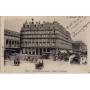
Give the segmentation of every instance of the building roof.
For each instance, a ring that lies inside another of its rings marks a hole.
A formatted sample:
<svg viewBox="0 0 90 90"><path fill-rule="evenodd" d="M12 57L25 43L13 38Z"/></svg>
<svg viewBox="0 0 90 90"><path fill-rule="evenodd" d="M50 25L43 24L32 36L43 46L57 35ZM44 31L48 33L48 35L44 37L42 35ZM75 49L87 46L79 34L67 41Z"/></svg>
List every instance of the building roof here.
<svg viewBox="0 0 90 90"><path fill-rule="evenodd" d="M47 30L52 29L56 29L60 30L60 31L65 33L66 35L70 35L70 33L65 29L66 28L62 26L64 25L62 25L56 21L54 21L51 23L52 22L47 22L43 21L41 24L40 21L35 23L33 20L33 24L31 20L31 22L27 22L27 20L23 25L22 29L21 30L21 31L28 30L44 30L49 29Z"/></svg>
<svg viewBox="0 0 90 90"><path fill-rule="evenodd" d="M6 29L4 31L4 35L16 37L20 37L20 33L18 32Z"/></svg>

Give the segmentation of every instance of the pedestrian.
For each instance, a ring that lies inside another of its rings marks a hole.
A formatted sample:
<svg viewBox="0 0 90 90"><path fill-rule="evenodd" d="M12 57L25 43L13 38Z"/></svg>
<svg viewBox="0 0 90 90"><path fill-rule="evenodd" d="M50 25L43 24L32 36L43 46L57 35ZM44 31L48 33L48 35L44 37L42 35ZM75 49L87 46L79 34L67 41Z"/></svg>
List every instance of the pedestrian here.
<svg viewBox="0 0 90 90"><path fill-rule="evenodd" d="M17 66L21 65L20 64L20 57L18 53L17 55Z"/></svg>
<svg viewBox="0 0 90 90"><path fill-rule="evenodd" d="M15 66L19 66L20 65L20 61L19 54L15 53L14 64Z"/></svg>

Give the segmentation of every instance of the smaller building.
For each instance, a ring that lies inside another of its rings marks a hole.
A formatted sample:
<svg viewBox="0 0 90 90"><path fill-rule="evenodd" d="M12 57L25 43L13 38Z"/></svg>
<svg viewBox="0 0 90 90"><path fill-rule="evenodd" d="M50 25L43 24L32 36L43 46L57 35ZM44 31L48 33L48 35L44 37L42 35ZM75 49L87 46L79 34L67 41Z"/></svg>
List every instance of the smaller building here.
<svg viewBox="0 0 90 90"><path fill-rule="evenodd" d="M17 32L5 29L4 32L4 54L5 56L15 53L19 53L20 51L20 34Z"/></svg>
<svg viewBox="0 0 90 90"><path fill-rule="evenodd" d="M85 43L81 41L73 41L72 46L73 51L76 52L87 52L87 47Z"/></svg>

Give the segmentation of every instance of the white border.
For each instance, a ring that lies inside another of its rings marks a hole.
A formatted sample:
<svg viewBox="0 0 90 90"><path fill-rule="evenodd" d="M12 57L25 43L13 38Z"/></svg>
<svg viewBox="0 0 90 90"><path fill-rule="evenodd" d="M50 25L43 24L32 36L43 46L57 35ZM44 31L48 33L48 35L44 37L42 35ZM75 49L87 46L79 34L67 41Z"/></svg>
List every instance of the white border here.
<svg viewBox="0 0 90 90"><path fill-rule="evenodd" d="M82 16L90 16L90 0L4 0L0 1L0 16L19 16L48 16L46 15L51 16L71 16L69 15L77 16L81 15ZM90 90L90 77L89 73L87 76L86 74L82 75L78 74L80 75L73 74L75 75L67 74L53 74L55 75L49 74L51 75L45 74L36 75L30 74L12 74L9 75L5 74L0 74L0 89L3 90L39 90L37 89L42 90Z"/></svg>

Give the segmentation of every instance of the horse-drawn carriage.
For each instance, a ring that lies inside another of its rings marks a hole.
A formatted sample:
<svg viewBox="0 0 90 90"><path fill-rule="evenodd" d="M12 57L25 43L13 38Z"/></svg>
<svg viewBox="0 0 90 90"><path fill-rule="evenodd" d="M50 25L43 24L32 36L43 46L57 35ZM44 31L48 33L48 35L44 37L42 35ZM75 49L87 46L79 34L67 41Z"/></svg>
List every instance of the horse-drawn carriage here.
<svg viewBox="0 0 90 90"><path fill-rule="evenodd" d="M44 66L43 59L41 63L39 60L39 62L35 64L35 68L38 69L42 69Z"/></svg>
<svg viewBox="0 0 90 90"><path fill-rule="evenodd" d="M78 54L73 54L69 57L71 58L69 59L71 64L80 64L81 60L80 59L80 55Z"/></svg>

